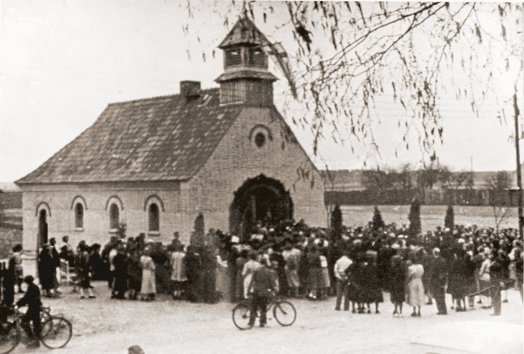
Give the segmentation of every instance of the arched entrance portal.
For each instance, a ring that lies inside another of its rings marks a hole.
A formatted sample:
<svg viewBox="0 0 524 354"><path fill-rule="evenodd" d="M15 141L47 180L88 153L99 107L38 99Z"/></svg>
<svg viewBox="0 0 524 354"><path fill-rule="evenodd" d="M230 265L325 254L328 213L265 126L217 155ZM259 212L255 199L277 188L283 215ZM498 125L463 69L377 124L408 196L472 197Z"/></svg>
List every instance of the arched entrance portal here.
<svg viewBox="0 0 524 354"><path fill-rule="evenodd" d="M263 175L258 176L247 180L234 194L235 196L230 208L230 231L243 239L251 232L253 227L258 220L269 221L275 224L282 220L293 218L293 205L289 192L285 190L284 186L280 181L269 178Z"/></svg>
<svg viewBox="0 0 524 354"><path fill-rule="evenodd" d="M38 217L38 241L37 239L38 245L38 249L42 244L47 243L48 239L48 228L47 217L47 213L45 209L41 209L39 212Z"/></svg>

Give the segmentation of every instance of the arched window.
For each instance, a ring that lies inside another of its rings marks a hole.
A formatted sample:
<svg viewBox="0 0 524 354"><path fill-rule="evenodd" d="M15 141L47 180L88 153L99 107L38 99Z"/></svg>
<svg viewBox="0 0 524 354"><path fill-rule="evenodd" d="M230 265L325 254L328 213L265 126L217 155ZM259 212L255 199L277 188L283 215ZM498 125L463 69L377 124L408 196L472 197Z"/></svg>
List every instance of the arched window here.
<svg viewBox="0 0 524 354"><path fill-rule="evenodd" d="M115 204L111 204L109 212L110 220L110 228L111 230L115 230L118 229L119 223L119 209L117 205Z"/></svg>
<svg viewBox="0 0 524 354"><path fill-rule="evenodd" d="M84 208L82 204L81 203L77 203L75 206L75 228L83 228L84 214Z"/></svg>
<svg viewBox="0 0 524 354"><path fill-rule="evenodd" d="M149 207L149 231L152 232L158 232L159 230L159 208L157 204L156 203L152 203Z"/></svg>

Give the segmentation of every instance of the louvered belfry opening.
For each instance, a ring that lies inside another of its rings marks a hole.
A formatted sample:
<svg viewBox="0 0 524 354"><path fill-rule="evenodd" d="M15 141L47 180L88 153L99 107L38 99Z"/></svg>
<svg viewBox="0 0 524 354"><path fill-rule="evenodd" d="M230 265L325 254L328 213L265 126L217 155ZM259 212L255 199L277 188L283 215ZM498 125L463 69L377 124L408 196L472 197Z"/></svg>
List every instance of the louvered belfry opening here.
<svg viewBox="0 0 524 354"><path fill-rule="evenodd" d="M252 106L269 106L273 105L273 82L278 79L268 70L268 57L263 48L269 44L266 38L249 18L241 17L218 47L223 50L224 60L224 73L216 80L220 85L220 104L242 104Z"/></svg>

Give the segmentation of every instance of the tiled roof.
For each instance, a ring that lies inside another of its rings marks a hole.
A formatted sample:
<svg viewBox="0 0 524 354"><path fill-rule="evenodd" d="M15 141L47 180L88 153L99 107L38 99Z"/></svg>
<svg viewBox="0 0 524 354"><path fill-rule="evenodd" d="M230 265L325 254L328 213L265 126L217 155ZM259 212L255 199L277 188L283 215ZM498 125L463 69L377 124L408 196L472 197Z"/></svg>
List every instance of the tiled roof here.
<svg viewBox="0 0 524 354"><path fill-rule="evenodd" d="M17 184L52 183L113 182L118 181L163 181L186 180L192 177L207 160L236 118L242 106L220 106L218 89L201 90L200 97L187 103L180 95L167 96L109 104L93 125L34 171L16 182Z"/></svg>
<svg viewBox="0 0 524 354"><path fill-rule="evenodd" d="M243 44L249 44L259 46L264 46L268 44L268 40L264 35L249 18L245 17L241 17L235 24L231 30L225 38L218 47L222 49L232 46Z"/></svg>

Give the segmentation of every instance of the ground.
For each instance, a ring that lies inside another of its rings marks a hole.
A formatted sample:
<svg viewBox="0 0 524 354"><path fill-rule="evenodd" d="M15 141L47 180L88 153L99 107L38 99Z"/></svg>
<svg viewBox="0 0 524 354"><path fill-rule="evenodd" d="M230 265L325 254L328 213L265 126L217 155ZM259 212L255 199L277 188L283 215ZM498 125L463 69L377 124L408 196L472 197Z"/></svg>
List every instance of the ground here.
<svg viewBox="0 0 524 354"><path fill-rule="evenodd" d="M491 310L481 310L477 304L475 310L457 313L450 310L449 316L437 316L435 305L423 306L421 318L410 318L410 308L404 307L404 317L394 319L387 292L379 314L354 314L342 311L334 311L334 298L324 301L291 300L297 309L298 315L295 324L290 327L280 327L274 320L270 320L266 328L255 327L251 330L241 331L234 327L231 318L232 303L222 302L214 305L189 303L162 297L154 302L137 302L126 300L110 300L106 284L100 282L94 282L97 299L79 301L79 294L71 294L71 289L64 286L62 299L44 299L45 304L51 306L52 313L62 313L72 321L74 336L66 348L57 350L58 353L127 353L127 348L135 344L140 345L147 354L154 353L344 353L409 353L412 348L409 344L421 331L443 323L452 323L459 326L468 321L487 321L494 326L499 322L522 325L522 307L519 294L514 290L509 291L509 303L504 303L501 317L490 316ZM44 347L37 350L28 350L21 343L15 353L46 353L50 351Z"/></svg>
<svg viewBox="0 0 524 354"><path fill-rule="evenodd" d="M482 227L495 227L495 221L492 206L458 206L454 206L455 224L464 225L476 225ZM360 226L365 225L372 220L374 206L370 205L340 206L343 213L343 224L349 226ZM444 227L444 222L447 206L445 205L421 205L421 222L423 231L435 230L437 226ZM379 209L386 224L395 223L400 226L403 224L409 226L408 213L409 215L410 205L378 205ZM517 208L511 208L509 217L504 220L501 224L501 228L509 227L514 228L518 228Z"/></svg>

